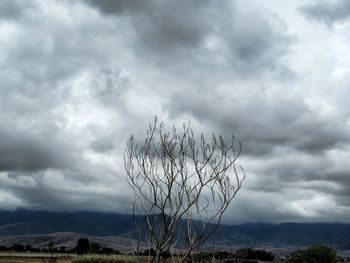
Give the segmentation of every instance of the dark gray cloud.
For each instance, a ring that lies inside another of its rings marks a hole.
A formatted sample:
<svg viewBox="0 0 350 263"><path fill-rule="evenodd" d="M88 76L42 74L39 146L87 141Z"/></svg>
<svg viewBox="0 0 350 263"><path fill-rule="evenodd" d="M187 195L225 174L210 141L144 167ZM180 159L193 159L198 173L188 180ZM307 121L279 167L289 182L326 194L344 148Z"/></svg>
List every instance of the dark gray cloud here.
<svg viewBox="0 0 350 263"><path fill-rule="evenodd" d="M210 25L204 17L210 13L205 13L209 1L200 1L196 0L184 1L162 1L154 0L146 2L140 1L107 1L87 1L94 7L100 10L102 14L115 15L115 16L124 15L129 16L135 29L140 36L142 43L147 45L151 48L158 49L170 49L178 45L185 46L197 46L206 33L211 30L208 26Z"/></svg>
<svg viewBox="0 0 350 263"><path fill-rule="evenodd" d="M132 0L120 0L116 1L112 0L87 0L85 2L94 6L99 9L99 10L105 14L110 15L118 15L131 12L138 12L147 7L148 4L144 1Z"/></svg>
<svg viewBox="0 0 350 263"><path fill-rule="evenodd" d="M21 200L21 207L51 210L72 211L76 211L77 209L86 211L91 210L91 205L94 205L94 210L101 211L115 211L130 212L128 208L128 201L130 197L120 191L116 191L115 187L107 188L102 184L96 181L82 182L77 181L66 175L63 181L62 173L56 170L49 170L45 172L28 174L18 173L11 173L6 176L0 176L0 181L7 192L15 196Z"/></svg>
<svg viewBox="0 0 350 263"><path fill-rule="evenodd" d="M130 33L134 36L133 40L130 44L140 57L152 62L162 67L172 68L176 70L180 68L174 65L182 64L184 68L182 70L186 71L187 66L192 67L193 64L200 65L203 52L208 53L203 47L203 43L206 37L214 30L212 22L217 20L219 10L213 12L212 7L217 8L209 1L200 1L196 0L186 1L160 1L154 0L142 5L131 3L126 4L122 1L114 1L106 7L105 3L97 1L93 2L93 6L98 8L102 14L112 15L111 9L116 11L112 14L119 20L121 15L128 18L132 27ZM224 11L224 8L219 7L220 11ZM223 2L223 7L227 5ZM187 59L191 56L191 60Z"/></svg>
<svg viewBox="0 0 350 263"><path fill-rule="evenodd" d="M4 0L0 2L0 19L8 20L10 21L18 19L22 16L25 15L26 12L32 8L33 8L34 4L33 2L26 1L8 0Z"/></svg>
<svg viewBox="0 0 350 263"><path fill-rule="evenodd" d="M227 31L222 33L226 34L226 46L229 59L234 68L242 74L248 76L255 75L255 72L260 72L266 70L277 70L277 68L281 66L279 59L286 54L289 46L292 42L292 37L286 34L286 26L282 20L277 17L272 16L270 17L259 14L250 13L248 14L242 14L237 17L234 13L232 17L236 17L232 26L228 26Z"/></svg>
<svg viewBox="0 0 350 263"><path fill-rule="evenodd" d="M286 147L304 152L315 153L320 153L326 150L333 149L349 143L349 138L348 127L345 119L339 119L335 120L331 117L323 116L309 107L301 100L283 95L280 91L276 91L277 100L269 94L263 91L248 96L239 100L235 98L237 94L234 88L232 88L232 95L223 102L220 95L214 90L210 93L203 93L199 94L195 91L186 93L186 100L180 100L172 99L170 106L171 114L176 115L182 113L189 112L200 121L205 121L211 126L224 131L231 131L244 142L245 152L259 155L268 153L279 147ZM176 93L175 97L180 97L182 94ZM217 103L221 101L220 107Z"/></svg>
<svg viewBox="0 0 350 263"><path fill-rule="evenodd" d="M129 18L133 27L137 41L133 43L135 49L140 56L151 59L160 66L178 70L181 68L175 65L181 64L183 73L196 67L207 67L208 63L212 64L220 58L230 67L241 75L254 76L256 72L267 70L276 70L279 60L286 52L292 38L286 34L284 22L276 17L254 12L243 12L234 1L230 2L224 1L219 4L214 1L200 1L196 0L186 1L158 1L154 0L143 4L136 4L132 1L127 3L123 1L88 1L92 6L97 8L103 14L112 15L119 19L122 14Z"/></svg>
<svg viewBox="0 0 350 263"><path fill-rule="evenodd" d="M350 14L350 2L346 0L338 0L334 1L315 1L311 3L300 8L300 9L304 14L313 19L329 24L331 24L344 21L349 18Z"/></svg>
<svg viewBox="0 0 350 263"><path fill-rule="evenodd" d="M6 127L6 124L2 123L0 131L0 171L34 171L43 170L49 168L62 168L71 163L74 156L75 151L71 145L64 141L56 137L55 130L48 127L46 131L36 131L39 133L31 133L31 130L24 130L20 131L17 127Z"/></svg>

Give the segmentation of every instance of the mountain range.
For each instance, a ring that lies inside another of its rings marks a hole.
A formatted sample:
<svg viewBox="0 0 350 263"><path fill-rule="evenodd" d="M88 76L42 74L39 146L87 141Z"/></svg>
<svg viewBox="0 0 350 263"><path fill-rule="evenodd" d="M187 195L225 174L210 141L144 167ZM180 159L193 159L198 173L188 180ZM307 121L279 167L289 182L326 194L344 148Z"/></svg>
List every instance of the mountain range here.
<svg viewBox="0 0 350 263"><path fill-rule="evenodd" d="M113 213L91 212L55 212L24 210L17 210L15 211L0 211L0 245L9 245L14 242L21 243L28 243L41 244L38 239L43 240L42 245L51 238L56 238L56 245L62 240L61 244L72 246L75 240L80 236L87 236L100 242L104 242L106 246L110 243L112 247L125 247L130 246L129 234L134 231L134 219L132 215ZM213 237L207 242L208 246L212 245L229 248L236 247L301 247L319 244L323 244L332 246L342 250L350 250L350 224L330 223L284 223L278 224L256 223L248 223L250 224L230 225L221 225ZM135 220L142 220L142 216L138 216ZM29 241L31 237L34 241Z"/></svg>

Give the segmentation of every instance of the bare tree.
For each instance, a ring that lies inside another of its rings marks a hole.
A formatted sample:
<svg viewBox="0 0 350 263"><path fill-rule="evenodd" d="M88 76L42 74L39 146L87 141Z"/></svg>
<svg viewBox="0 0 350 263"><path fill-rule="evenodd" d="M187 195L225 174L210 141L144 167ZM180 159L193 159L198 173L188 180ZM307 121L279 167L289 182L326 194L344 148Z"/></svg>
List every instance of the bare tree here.
<svg viewBox="0 0 350 263"><path fill-rule="evenodd" d="M197 140L189 124L185 125L178 131L174 126L171 132L166 132L163 123L158 123L156 118L154 123L149 125L145 140L141 143L137 143L132 135L129 140L124 155L124 164L127 176L127 180L134 193L133 212L144 216L147 233L146 238L149 246L155 253L150 258L150 262L159 262L165 259L165 254L173 254L176 249L180 249L181 255L176 261L184 262L192 253L196 249L213 234L220 224L223 214L230 203L242 186L245 175L243 168L237 168L235 163L241 152L241 142L236 142L233 135L229 143L225 143L222 136L213 135L208 143L202 133Z"/></svg>

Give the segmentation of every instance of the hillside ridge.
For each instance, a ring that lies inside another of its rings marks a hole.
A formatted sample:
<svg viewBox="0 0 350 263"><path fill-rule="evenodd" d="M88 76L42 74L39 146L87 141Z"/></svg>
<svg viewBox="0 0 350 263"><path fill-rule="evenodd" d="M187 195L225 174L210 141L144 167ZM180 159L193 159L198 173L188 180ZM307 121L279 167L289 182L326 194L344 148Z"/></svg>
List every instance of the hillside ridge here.
<svg viewBox="0 0 350 263"><path fill-rule="evenodd" d="M127 214L96 212L57 212L22 210L14 211L0 211L0 236L7 237L37 235L49 235L55 233L77 233L85 235L102 237L113 236L123 238L127 238L129 233L134 231L133 216ZM323 244L328 245L342 249L350 249L350 224L340 223L295 223L290 222L286 223L275 224L267 223L249 223L237 225L232 225L222 224L216 233L208 242L223 246L247 246L251 247L256 246L306 246L318 244ZM136 220L142 221L142 216L136 216Z"/></svg>

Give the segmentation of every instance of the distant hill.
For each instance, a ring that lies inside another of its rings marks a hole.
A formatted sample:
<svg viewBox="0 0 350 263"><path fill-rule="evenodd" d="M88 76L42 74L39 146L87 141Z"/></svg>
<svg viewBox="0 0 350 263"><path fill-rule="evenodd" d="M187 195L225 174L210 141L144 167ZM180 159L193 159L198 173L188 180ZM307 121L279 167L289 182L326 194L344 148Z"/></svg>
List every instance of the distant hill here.
<svg viewBox="0 0 350 263"><path fill-rule="evenodd" d="M221 226L221 230L220 233L238 233L253 239L256 245L273 246L307 246L319 244L324 244L346 250L350 249L350 224L330 223L293 223L271 224L255 223L257 224L227 225Z"/></svg>
<svg viewBox="0 0 350 263"><path fill-rule="evenodd" d="M127 234L125 223L132 223L132 215L123 215L115 213L83 212L76 212L72 213L66 212L52 212L40 211L18 210L16 211L0 211L0 235L4 236L13 235L49 234L59 232L72 232L81 233L89 235L105 236L110 235L120 235Z"/></svg>
<svg viewBox="0 0 350 263"><path fill-rule="evenodd" d="M0 234L2 243L6 242L10 243L14 240L22 240L24 236L48 237L54 233L61 238L65 236L70 240L67 236L86 235L97 237L114 236L117 243L122 241L126 246L129 233L135 232L132 215L113 213L91 212L51 212L23 210L13 211L0 211ZM324 244L333 246L342 249L350 249L350 224L324 223L293 223L273 224L258 223L254 224L228 225L221 225L215 236L208 241L208 244L215 244L216 246L231 247L273 247L290 246L294 247L307 246L318 244ZM68 233L72 233L61 236L56 233ZM141 221L143 217L139 216L135 219Z"/></svg>
<svg viewBox="0 0 350 263"><path fill-rule="evenodd" d="M67 249L73 249L77 244L77 240L80 238L88 238L90 242L98 243L102 247L108 247L123 252L128 252L132 251L132 244L129 238L116 236L91 236L83 234L70 232L61 232L59 233L46 234L26 235L5 236L1 237L0 235L0 246L4 246L9 247L15 244L30 245L31 247L43 249L48 249L48 245L51 240L55 243L54 247L58 248L64 247Z"/></svg>

